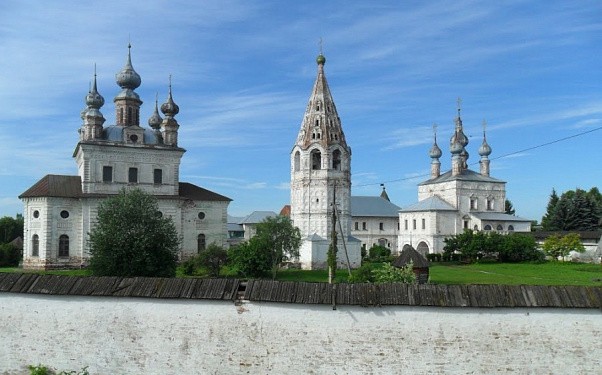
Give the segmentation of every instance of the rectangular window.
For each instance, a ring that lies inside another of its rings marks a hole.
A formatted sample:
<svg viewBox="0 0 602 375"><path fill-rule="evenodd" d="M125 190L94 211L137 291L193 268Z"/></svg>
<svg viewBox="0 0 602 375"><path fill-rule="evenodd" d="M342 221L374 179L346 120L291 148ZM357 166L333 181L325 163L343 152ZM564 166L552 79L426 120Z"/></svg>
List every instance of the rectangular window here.
<svg viewBox="0 0 602 375"><path fill-rule="evenodd" d="M138 168L130 167L128 173L128 182L131 183L138 183Z"/></svg>
<svg viewBox="0 0 602 375"><path fill-rule="evenodd" d="M103 182L112 182L113 180L113 170L112 166L103 166Z"/></svg>
<svg viewBox="0 0 602 375"><path fill-rule="evenodd" d="M466 220L464 220L463 223L463 227L464 229L468 229L469 222Z"/></svg>
<svg viewBox="0 0 602 375"><path fill-rule="evenodd" d="M408 230L408 220L406 220L408 219L404 220L404 229L407 230Z"/></svg>
<svg viewBox="0 0 602 375"><path fill-rule="evenodd" d="M413 229L416 230L417 228L417 224L416 219L413 219Z"/></svg>
<svg viewBox="0 0 602 375"><path fill-rule="evenodd" d="M470 201L470 209L472 210L476 210L477 208L477 199L475 198L471 198Z"/></svg>
<svg viewBox="0 0 602 375"><path fill-rule="evenodd" d="M362 230L367 230L366 222L362 222Z"/></svg>
<svg viewBox="0 0 602 375"><path fill-rule="evenodd" d="M161 184L163 183L162 174L162 169L154 169L154 184Z"/></svg>
<svg viewBox="0 0 602 375"><path fill-rule="evenodd" d="M359 230L359 222L355 222L355 230Z"/></svg>
<svg viewBox="0 0 602 375"><path fill-rule="evenodd" d="M384 223L380 222L382 223L379 223L379 230L383 231L384 229Z"/></svg>
<svg viewBox="0 0 602 375"><path fill-rule="evenodd" d="M422 220L422 229L425 230L426 228L426 222L424 218Z"/></svg>

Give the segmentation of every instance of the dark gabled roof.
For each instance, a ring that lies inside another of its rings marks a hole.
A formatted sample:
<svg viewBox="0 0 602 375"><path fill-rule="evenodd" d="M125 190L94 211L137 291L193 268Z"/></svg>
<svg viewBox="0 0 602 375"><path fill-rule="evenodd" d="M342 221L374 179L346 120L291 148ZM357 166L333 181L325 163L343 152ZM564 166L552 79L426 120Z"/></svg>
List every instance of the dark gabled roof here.
<svg viewBox="0 0 602 375"><path fill-rule="evenodd" d="M19 196L19 198L46 197L79 198L84 196L81 187L81 180L79 176L51 175L46 175L31 187ZM200 201L232 201L232 199L226 197L195 185L190 183L179 182L179 197L189 199ZM86 196L106 196L95 194L86 194Z"/></svg>
<svg viewBox="0 0 602 375"><path fill-rule="evenodd" d="M79 176L55 175L50 174L45 176L18 197L20 198L45 197L78 198L82 196L81 180Z"/></svg>
<svg viewBox="0 0 602 375"><path fill-rule="evenodd" d="M466 169L459 174L453 177L451 170L443 174L438 177L424 181L418 185L425 185L438 183L457 180L466 181L483 182L506 183L505 181L499 180L489 176L485 176L472 170Z"/></svg>
<svg viewBox="0 0 602 375"><path fill-rule="evenodd" d="M539 240L543 240L553 235L557 235L564 236L571 233L577 233L582 240L601 240L602 236L602 230L598 230L596 231L534 231L529 233L535 238Z"/></svg>
<svg viewBox="0 0 602 375"><path fill-rule="evenodd" d="M393 260L392 265L396 267L401 268L412 262L414 268L425 268L430 267L430 263L425 257L412 247L407 247L402 250L401 254Z"/></svg>
<svg viewBox="0 0 602 375"><path fill-rule="evenodd" d="M208 190L187 182L179 182L179 196L181 197L190 199L198 201L233 201L229 198Z"/></svg>
<svg viewBox="0 0 602 375"><path fill-rule="evenodd" d="M397 217L400 207L383 198L380 196L351 196L351 215L354 217Z"/></svg>

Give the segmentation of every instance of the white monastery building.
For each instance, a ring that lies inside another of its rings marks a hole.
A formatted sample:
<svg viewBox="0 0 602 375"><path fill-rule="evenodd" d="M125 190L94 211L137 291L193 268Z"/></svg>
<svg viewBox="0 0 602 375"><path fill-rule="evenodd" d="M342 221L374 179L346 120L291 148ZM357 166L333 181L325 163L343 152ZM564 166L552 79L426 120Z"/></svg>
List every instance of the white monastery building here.
<svg viewBox="0 0 602 375"><path fill-rule="evenodd" d="M398 248L397 243L399 232L399 207L391 202L384 187L380 196L351 196L351 202L352 218L353 222L352 231L352 236L360 240L362 248L367 251L375 245L384 247L396 253Z"/></svg>
<svg viewBox="0 0 602 375"><path fill-rule="evenodd" d="M431 160L431 178L418 185L418 203L411 205L400 210L399 215L399 228L398 250L402 251L406 246L411 246L423 254L443 252L445 238L462 233L465 229L488 231L496 231L501 233L520 232L531 232L531 220L504 213L506 196L505 182L490 176L490 163L489 156L492 150L487 141L484 129L482 143L478 150L480 157L480 172L469 170L467 162L469 155L466 149L469 140L464 133L460 110L458 106L458 114L455 120L455 131L450 140L451 163L452 169L444 173L440 174L441 164L439 159L442 155L435 136L434 143L429 153Z"/></svg>
<svg viewBox="0 0 602 375"><path fill-rule="evenodd" d="M339 266L344 267L348 261L344 253L346 247L350 267L359 267L361 263L360 241L351 236L351 148L347 145L339 116L324 73L325 58L321 53L317 58L318 71L297 138L291 152L291 220L300 230L303 241L300 250L300 266L305 269L326 268L328 247L331 241L332 225L332 215L334 209L338 220L334 228L337 233Z"/></svg>
<svg viewBox="0 0 602 375"><path fill-rule="evenodd" d="M81 114L83 124L79 130L79 140L73 154L78 167L77 176L47 175L19 196L24 203L24 268L44 268L77 267L84 265L89 257L87 242L89 233L93 228L96 221L98 204L105 198L119 193L122 189L139 188L157 198L161 215L172 217L181 239L180 257L194 255L208 244L214 242L221 246L227 246L227 208L231 199L189 183L179 181L180 160L186 151L178 145L178 133L179 125L175 118L180 109L173 100L170 81L168 99L160 108L165 118L160 117L156 100L154 112L148 121L150 128L140 127L140 108L143 102L134 90L140 86L141 78L132 66L129 49L126 65L116 76L116 81L121 90L114 99L116 118L114 125L103 126L105 119L100 111L105 99L97 91L96 74L91 88L85 99L86 107Z"/></svg>

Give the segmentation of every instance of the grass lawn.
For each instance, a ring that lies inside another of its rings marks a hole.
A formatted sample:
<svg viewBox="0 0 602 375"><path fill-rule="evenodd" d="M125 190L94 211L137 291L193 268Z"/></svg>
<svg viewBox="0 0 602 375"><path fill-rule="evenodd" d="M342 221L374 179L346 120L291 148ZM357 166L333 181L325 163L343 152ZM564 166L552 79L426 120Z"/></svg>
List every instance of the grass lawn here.
<svg viewBox="0 0 602 375"><path fill-rule="evenodd" d="M472 264L467 265L454 263L432 263L430 270L430 282L436 284L491 284L514 285L565 285L602 286L602 265L565 262L547 262L542 264L521 263L517 264L505 263L494 263ZM277 281L328 282L328 270L292 270L283 270L278 273ZM0 268L0 272L36 272L46 274L81 276L89 276L91 271L83 270L26 271L19 268ZM346 282L348 273L346 269L337 270L336 282Z"/></svg>
<svg viewBox="0 0 602 375"><path fill-rule="evenodd" d="M562 262L547 262L542 264L520 263L516 264L506 263L490 263L465 265L446 263L432 263L430 270L430 282L437 284L493 284L516 285L567 285L602 286L602 266L598 264L593 264Z"/></svg>

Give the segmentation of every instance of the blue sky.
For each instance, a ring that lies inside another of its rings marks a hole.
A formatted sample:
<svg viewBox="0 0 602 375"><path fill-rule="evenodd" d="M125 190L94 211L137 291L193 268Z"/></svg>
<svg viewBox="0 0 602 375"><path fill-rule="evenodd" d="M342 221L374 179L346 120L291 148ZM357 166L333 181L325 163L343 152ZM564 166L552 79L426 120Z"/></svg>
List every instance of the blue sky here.
<svg viewBox="0 0 602 375"><path fill-rule="evenodd" d="M112 98L119 92L114 77L126 61L128 39L132 44L132 64L141 77L142 121L146 124L158 91L160 104L166 99L169 74L173 76L173 96L179 107L180 145L187 150L181 165L180 178L233 198L228 213L241 216L256 210L278 210L289 201L289 155L296 137L316 73L315 59L322 38L326 74L352 153L353 195L378 195L383 182L392 201L402 207L417 201L417 186L429 173L433 123L438 124L438 141L443 151L442 170L450 169L449 144L458 97L462 97L462 117L469 140L469 164L478 162L483 120L487 121L487 139L492 148L491 175L507 182L507 195L520 216L540 220L553 187L558 191L602 185L602 3L598 1L302 1L149 1L145 2L101 1L19 1L1 1L0 7L0 216L23 212L17 196L46 174L78 174L72 154L78 139L79 117L96 63L99 89L107 102L101 110L110 125L115 122ZM529 148L580 134L570 139L534 149Z"/></svg>

